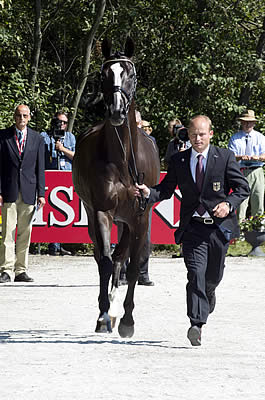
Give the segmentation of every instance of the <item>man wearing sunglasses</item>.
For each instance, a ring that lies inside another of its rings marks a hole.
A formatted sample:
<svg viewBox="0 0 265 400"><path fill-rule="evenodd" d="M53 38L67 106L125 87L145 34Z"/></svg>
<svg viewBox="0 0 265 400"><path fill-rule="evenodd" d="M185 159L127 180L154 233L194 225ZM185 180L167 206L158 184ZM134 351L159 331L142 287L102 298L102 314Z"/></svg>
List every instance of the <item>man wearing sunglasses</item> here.
<svg viewBox="0 0 265 400"><path fill-rule="evenodd" d="M68 117L67 112L59 111L54 114L53 120L55 119L59 122L60 120L60 129L65 134L60 138L55 138L48 134L48 132L43 132L40 134L44 137L45 145L45 170L72 170L72 162L74 155L76 142L75 137L71 132L67 131L68 125ZM52 148L49 147L52 145Z"/></svg>
<svg viewBox="0 0 265 400"><path fill-rule="evenodd" d="M56 121L59 127L60 133L58 137L55 134L54 136L50 134L52 132L42 132L41 135L43 136L45 144L45 170L59 170L72 171L72 161L74 156L76 143L75 136L71 132L67 131L68 125L68 114L63 111L57 111L54 116L52 121ZM71 253L63 248L60 243L49 243L49 255L71 255Z"/></svg>

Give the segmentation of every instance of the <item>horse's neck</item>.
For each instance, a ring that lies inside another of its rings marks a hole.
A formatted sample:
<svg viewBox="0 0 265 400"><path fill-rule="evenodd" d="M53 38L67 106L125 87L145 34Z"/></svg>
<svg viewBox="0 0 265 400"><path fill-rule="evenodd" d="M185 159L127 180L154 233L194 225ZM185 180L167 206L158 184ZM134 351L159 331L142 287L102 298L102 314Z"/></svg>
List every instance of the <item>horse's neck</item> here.
<svg viewBox="0 0 265 400"><path fill-rule="evenodd" d="M133 112L129 110L127 121L123 125L119 127L111 127L111 133L106 131L105 133L106 137L108 152L108 161L115 164L119 170L121 179L126 186L129 184L130 178L130 170L135 170L135 162L137 161L138 141L138 137L139 133L137 129L135 118L135 113L133 108Z"/></svg>

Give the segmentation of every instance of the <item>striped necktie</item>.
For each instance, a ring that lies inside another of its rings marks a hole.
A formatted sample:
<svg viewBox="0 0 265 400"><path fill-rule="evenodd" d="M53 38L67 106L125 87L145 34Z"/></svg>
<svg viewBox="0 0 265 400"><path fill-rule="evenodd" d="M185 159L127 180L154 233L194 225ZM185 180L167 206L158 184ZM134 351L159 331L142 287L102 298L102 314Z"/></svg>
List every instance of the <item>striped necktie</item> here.
<svg viewBox="0 0 265 400"><path fill-rule="evenodd" d="M23 139L23 135L22 131L18 131L17 134L19 144L21 147Z"/></svg>

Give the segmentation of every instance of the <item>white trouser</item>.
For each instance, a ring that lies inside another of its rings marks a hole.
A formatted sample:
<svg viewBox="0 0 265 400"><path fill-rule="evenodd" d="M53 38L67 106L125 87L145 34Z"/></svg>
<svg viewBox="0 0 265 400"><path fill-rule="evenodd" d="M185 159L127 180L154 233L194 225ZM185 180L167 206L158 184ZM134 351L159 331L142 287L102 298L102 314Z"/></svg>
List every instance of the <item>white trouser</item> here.
<svg viewBox="0 0 265 400"><path fill-rule="evenodd" d="M32 223L31 223L34 211L34 205L25 204L22 199L21 193L20 192L17 201L12 203L4 203L1 210L2 216L2 244L0 250L0 268L1 272L6 272L10 275L14 269L15 275L25 272L28 266L28 257L31 234L32 227ZM17 233L16 246L15 243L16 226L17 228Z"/></svg>

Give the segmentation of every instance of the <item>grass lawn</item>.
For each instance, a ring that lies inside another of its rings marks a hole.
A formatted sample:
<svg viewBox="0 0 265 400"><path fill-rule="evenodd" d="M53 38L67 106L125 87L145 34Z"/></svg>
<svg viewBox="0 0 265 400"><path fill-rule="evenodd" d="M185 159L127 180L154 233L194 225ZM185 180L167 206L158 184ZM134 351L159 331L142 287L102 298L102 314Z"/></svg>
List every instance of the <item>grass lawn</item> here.
<svg viewBox="0 0 265 400"><path fill-rule="evenodd" d="M250 252L252 248L251 245L244 240L238 240L231 244L230 244L227 255L230 256L247 256L249 252ZM265 253L265 243L261 246L260 246L264 253Z"/></svg>
<svg viewBox="0 0 265 400"><path fill-rule="evenodd" d="M251 245L244 240L237 240L230 244L228 251L227 256L232 256L236 257L243 256L247 256L248 254L251 250ZM179 256L180 254L180 246L178 245L164 245L160 244L162 245L154 245L153 247L152 256L170 256L174 255ZM261 248L265 254L265 242L261 247Z"/></svg>

